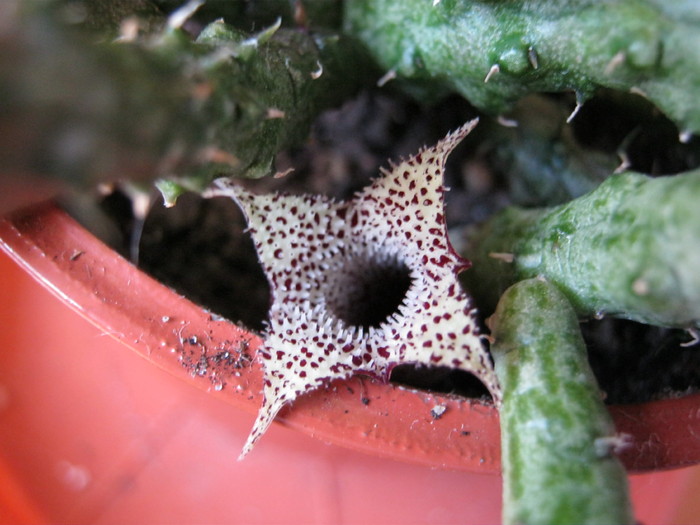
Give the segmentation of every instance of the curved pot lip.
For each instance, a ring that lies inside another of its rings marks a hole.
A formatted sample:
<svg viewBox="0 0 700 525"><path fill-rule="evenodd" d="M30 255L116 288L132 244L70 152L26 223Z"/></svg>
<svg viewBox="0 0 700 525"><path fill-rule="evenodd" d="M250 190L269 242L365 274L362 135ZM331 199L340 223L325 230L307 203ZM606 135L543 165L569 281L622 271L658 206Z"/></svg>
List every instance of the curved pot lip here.
<svg viewBox="0 0 700 525"><path fill-rule="evenodd" d="M54 204L47 202L15 213L0 221L0 246L30 274L86 319L148 360L190 384L248 412L256 413L262 400L262 370L255 356L261 338L198 306L148 276L100 241ZM500 469L500 434L498 412L491 403L410 389L357 376L302 397L282 412L276 420L327 442L385 457L449 469L497 473ZM619 433L633 436L621 456L627 467L633 471L679 467L700 462L700 393L684 397L610 408Z"/></svg>

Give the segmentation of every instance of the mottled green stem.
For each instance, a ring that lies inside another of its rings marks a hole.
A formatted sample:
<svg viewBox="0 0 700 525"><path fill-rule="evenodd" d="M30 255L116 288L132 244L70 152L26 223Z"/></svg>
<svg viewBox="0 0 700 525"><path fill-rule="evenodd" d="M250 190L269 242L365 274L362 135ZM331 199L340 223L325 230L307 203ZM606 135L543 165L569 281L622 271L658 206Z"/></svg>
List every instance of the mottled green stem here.
<svg viewBox="0 0 700 525"><path fill-rule="evenodd" d="M567 300L554 286L542 280L533 279L518 283L505 292L491 321L493 338L492 352L498 377L503 390L503 400L500 412L501 424L503 483L503 520L505 524L553 525L560 524L619 524L634 523L628 493L626 471L615 455L615 449L624 442L615 433L613 422L603 403L594 377L588 364L585 346L580 333L577 317Z"/></svg>
<svg viewBox="0 0 700 525"><path fill-rule="evenodd" d="M17 177L27 173L67 179L71 182L175 177L178 183L163 185L168 197L175 198L185 185L196 190L221 174L257 177L270 173L276 152L306 139L312 121L319 112L348 98L371 76L367 58L353 40L336 34L323 35L301 30L272 27L255 35L245 34L218 21L207 27L195 42L176 26L121 41L95 42L95 33L70 25L62 9L36 9L25 12L18 8L15 21L0 26L0 148L3 160L0 177Z"/></svg>
<svg viewBox="0 0 700 525"><path fill-rule="evenodd" d="M363 40L383 67L396 73L399 79L408 80L413 92L423 99L433 98L441 89L459 92L477 107L495 114L503 113L519 98L530 92L575 91L580 102L591 96L596 88L601 86L644 94L675 121L683 133L700 131L700 108L697 103L700 83L700 32L696 26L673 19L652 2L645 0L620 0L603 2L592 0L486 1L430 0L354 0L346 3L347 29Z"/></svg>
<svg viewBox="0 0 700 525"><path fill-rule="evenodd" d="M491 311L504 288L520 280L541 275L557 285L569 299L580 316L612 315L654 325L689 328L700 326L700 246L697 241L700 221L700 170L674 176L656 178L634 173L613 175L594 191L566 204L550 208L536 209L509 208L498 214L469 237L463 253L473 261L473 268L463 275L482 310Z"/></svg>

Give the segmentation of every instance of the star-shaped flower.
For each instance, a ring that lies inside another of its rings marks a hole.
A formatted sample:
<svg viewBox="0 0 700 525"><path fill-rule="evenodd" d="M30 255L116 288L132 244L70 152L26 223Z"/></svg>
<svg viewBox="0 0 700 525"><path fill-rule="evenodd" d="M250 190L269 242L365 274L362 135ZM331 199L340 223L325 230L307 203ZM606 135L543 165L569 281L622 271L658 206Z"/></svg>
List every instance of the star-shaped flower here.
<svg viewBox="0 0 700 525"><path fill-rule="evenodd" d="M271 287L273 297L266 339L260 351L264 369L264 402L241 457L249 451L285 404L338 378L364 373L386 379L396 364L411 363L458 368L475 374L498 401L501 390L479 332L470 299L461 289L456 274L470 264L455 253L448 240L444 215L443 172L447 156L478 122L474 119L430 148L382 172L382 176L350 200L342 203L320 195L295 196L279 194L255 195L222 178L206 196L231 196L245 212L250 232Z"/></svg>

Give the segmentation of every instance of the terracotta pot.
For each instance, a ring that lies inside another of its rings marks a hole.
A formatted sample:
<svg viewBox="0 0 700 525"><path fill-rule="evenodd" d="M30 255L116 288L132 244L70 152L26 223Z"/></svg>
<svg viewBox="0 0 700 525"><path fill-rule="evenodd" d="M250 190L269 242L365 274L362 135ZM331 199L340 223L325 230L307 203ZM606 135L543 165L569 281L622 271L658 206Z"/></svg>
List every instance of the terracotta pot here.
<svg viewBox="0 0 700 525"><path fill-rule="evenodd" d="M204 310L143 273L94 237L55 205L48 203L13 215L0 224L0 237L5 250L34 276L88 320L158 366L236 407L255 413L261 402L261 370L254 357L260 338ZM494 473L499 471L499 415L491 404L413 390L356 377L299 399L292 410L287 410L278 418L289 426L299 429L324 441L383 456L438 467ZM677 467L700 462L700 393L684 397L636 405L616 406L610 408L619 431L633 436L635 444L622 455L627 467L634 471ZM447 408L439 418L433 417L432 409L438 406Z"/></svg>
<svg viewBox="0 0 700 525"><path fill-rule="evenodd" d="M135 381L139 374L147 374L156 396L139 401L153 406L147 412L119 414L119 402L106 417L111 423L92 439L85 435L85 443L121 443L119 432L109 430L115 421L148 413L155 421L139 419L149 447L163 448L168 432L189 437L172 461L190 463L202 453L198 446L214 451L210 428L199 442L197 419L209 415L208 421L227 421L215 439L219 450L228 451L222 461L246 472L253 487L272 487L268 496L285 492L291 506L300 496L285 483L283 490L274 480L276 472L282 472L281 458L297 460L297 477L311 464L342 462L346 469L379 477L377 468L390 466L403 472L390 483L395 488L413 467L371 458L377 456L448 469L494 474L499 470L499 433L497 412L488 404L416 391L359 378L333 384L330 388L302 398L280 416L279 422L315 437L314 441L274 427L243 464L234 462L260 402L261 370L251 358L260 342L257 337L205 311L148 277L109 249L51 203L16 213L0 223L3 250L75 311L99 328L94 332L118 339L106 364L101 350L85 353L85 339L69 347L83 354L36 353L45 369L55 375L43 382L31 354L17 355L8 370L29 370L28 375L13 378L19 386L30 381L34 405L46 407L39 420L57 420L50 396L77 397L55 390L56 385L73 384L94 374L94 392L121 381ZM623 458L631 470L665 469L698 463L700 451L700 395L680 399L611 408L620 431L634 435L634 445ZM15 456L0 456L0 480L20 522L95 517L97 503L84 504L82 511L43 514L32 507L33 497L27 495L28 479L17 480L17 473L42 460L40 451L57 445L64 433L48 433L37 443L25 443L21 426L27 423L20 417L10 430L0 425L0 440L13 434ZM473 514L460 505L458 521L494 521L498 519L500 480L494 475L473 483L465 503L475 497L485 507ZM53 460L51 470L62 479L68 493L83 490L86 483L98 493L92 499L107 502L107 488L95 486L97 465L86 471L66 453L64 460ZM422 484L410 489L422 493L421 509L425 510L427 495L443 509L462 492L470 474L446 472L429 489ZM148 452L116 449L113 457L97 446L97 456L82 463L103 463L108 472L118 460L125 487L147 463ZM86 406L60 416L74 438L88 427L84 422ZM632 483L637 493L659 494L661 489L642 477ZM415 519L421 513L403 499L392 512L408 511ZM379 500L386 509L386 498L371 490L362 494L365 502ZM48 318L38 313L37 332L46 329ZM349 494L336 491L325 499L344 500ZM437 420L430 410L439 405L447 408ZM88 418L105 419L98 404ZM168 373L153 376L151 363L157 364ZM0 408L8 402L0 381ZM35 493L51 493L41 480ZM128 346L147 361L118 349ZM356 450L351 452L322 444L330 443ZM78 398L90 405L91 391ZM114 374L96 374L98 367L106 368ZM191 388L172 378L180 378L200 391ZM102 337L96 349L109 345ZM84 360L93 364L85 373ZM327 521L339 521L326 513ZM252 502L251 493L241 495ZM173 424L174 418L187 423ZM169 515L161 508L159 516Z"/></svg>

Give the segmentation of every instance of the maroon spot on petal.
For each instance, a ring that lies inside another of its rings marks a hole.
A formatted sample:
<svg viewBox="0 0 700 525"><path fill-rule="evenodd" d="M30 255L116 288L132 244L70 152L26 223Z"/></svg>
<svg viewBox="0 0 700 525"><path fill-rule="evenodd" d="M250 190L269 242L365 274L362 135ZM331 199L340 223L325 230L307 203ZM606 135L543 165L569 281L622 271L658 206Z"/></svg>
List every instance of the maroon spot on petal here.
<svg viewBox="0 0 700 525"><path fill-rule="evenodd" d="M437 266L443 267L447 266L450 262L450 257L446 255L442 255L439 259L435 260L434 259L434 264L439 265Z"/></svg>

